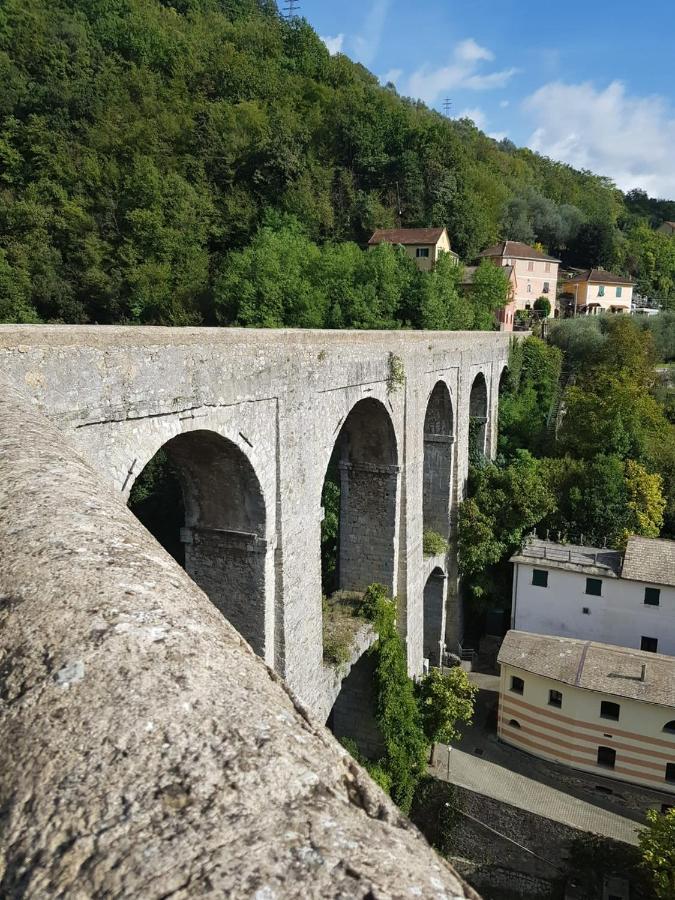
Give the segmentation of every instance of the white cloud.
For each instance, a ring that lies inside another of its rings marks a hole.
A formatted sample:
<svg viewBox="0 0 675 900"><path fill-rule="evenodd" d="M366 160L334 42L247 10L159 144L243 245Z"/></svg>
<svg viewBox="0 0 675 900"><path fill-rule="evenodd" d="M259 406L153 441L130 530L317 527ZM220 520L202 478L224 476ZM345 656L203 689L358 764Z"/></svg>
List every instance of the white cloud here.
<svg viewBox="0 0 675 900"><path fill-rule="evenodd" d="M459 118L467 118L472 120L479 129L485 130L487 123L487 118L484 112L480 108L477 107L473 108L468 108L459 113Z"/></svg>
<svg viewBox="0 0 675 900"><path fill-rule="evenodd" d="M508 100L502 100L499 105L500 105L500 108L508 108L510 104L510 101Z"/></svg>
<svg viewBox="0 0 675 900"><path fill-rule="evenodd" d="M480 46L473 38L468 38L457 45L455 49L455 56L458 60L462 60L468 62L476 62L482 60L486 60L490 61L494 59L494 54L489 50Z"/></svg>
<svg viewBox="0 0 675 900"><path fill-rule="evenodd" d="M344 34L340 33L334 37L321 37L329 52L332 55L342 52L344 40Z"/></svg>
<svg viewBox="0 0 675 900"><path fill-rule="evenodd" d="M355 35L351 40L354 57L368 67L374 60L378 51L385 23L390 0L373 0L372 4L359 34Z"/></svg>
<svg viewBox="0 0 675 900"><path fill-rule="evenodd" d="M403 73L403 70L399 68L393 68L388 71L382 75L379 79L381 83L386 85L391 82L396 85L400 78Z"/></svg>
<svg viewBox="0 0 675 900"><path fill-rule="evenodd" d="M488 49L480 46L472 37L460 42L455 46L451 60L446 65L433 69L426 65L419 69L410 76L405 87L404 93L423 100L428 103L434 103L441 94L450 90L465 89L480 91L504 87L518 70L513 68L484 73L478 71L481 64L494 60L494 54Z"/></svg>
<svg viewBox="0 0 675 900"><path fill-rule="evenodd" d="M551 81L524 101L524 110L531 118L533 130L528 144L532 149L575 166L609 176L625 191L638 186L653 195L675 198L675 171L672 148L675 144L675 112L660 96L638 97L628 96L623 83L615 81L602 91L590 83L572 84Z"/></svg>

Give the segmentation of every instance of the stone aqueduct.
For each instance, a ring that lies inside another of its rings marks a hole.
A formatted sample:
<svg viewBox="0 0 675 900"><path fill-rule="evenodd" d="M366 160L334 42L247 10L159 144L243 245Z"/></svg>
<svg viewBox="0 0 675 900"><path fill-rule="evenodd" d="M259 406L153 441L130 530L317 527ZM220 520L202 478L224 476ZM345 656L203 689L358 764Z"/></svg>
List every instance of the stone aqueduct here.
<svg viewBox="0 0 675 900"><path fill-rule="evenodd" d="M406 642L410 674L421 672L423 656L436 660L443 644L454 648L461 633L455 553L425 558L421 545L425 527L449 536L467 476L470 416L479 420L480 439L487 454L494 454L500 379L508 361L509 336L495 333L333 332L192 329L0 326L0 371L64 433L64 453L74 447L125 500L138 474L162 447L180 474L186 521L181 533L187 572L268 664L315 715L325 721L339 690L339 679L323 665L320 550L321 492L329 461L337 446L341 485L340 588L359 590L376 580L385 583L398 598L398 624Z"/></svg>

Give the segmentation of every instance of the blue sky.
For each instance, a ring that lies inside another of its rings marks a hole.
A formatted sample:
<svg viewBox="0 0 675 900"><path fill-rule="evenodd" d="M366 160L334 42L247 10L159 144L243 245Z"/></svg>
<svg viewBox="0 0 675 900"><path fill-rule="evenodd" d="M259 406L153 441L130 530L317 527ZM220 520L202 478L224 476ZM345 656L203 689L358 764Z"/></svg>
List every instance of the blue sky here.
<svg viewBox="0 0 675 900"><path fill-rule="evenodd" d="M567 4L509 0L429 0L425 4L398 0L301 0L300 13L311 23L333 51L340 51L363 63L381 79L392 80L403 95L420 97L440 111L444 97L452 99L452 115L469 115L487 134L507 138L550 156L613 178L624 191L639 186L654 196L675 197L675 2L664 0L643 0L642 4L623 0L568 0Z"/></svg>

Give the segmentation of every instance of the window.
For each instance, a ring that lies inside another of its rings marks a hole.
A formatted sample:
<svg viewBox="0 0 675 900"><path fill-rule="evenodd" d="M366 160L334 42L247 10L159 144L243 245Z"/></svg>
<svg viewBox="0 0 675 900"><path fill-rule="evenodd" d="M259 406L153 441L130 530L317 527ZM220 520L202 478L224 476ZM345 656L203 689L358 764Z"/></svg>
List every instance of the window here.
<svg viewBox="0 0 675 900"><path fill-rule="evenodd" d="M675 720L672 720L665 724L663 728L663 732L675 735Z"/></svg>
<svg viewBox="0 0 675 900"><path fill-rule="evenodd" d="M548 704L557 708L562 708L562 693L556 690L549 690L549 699Z"/></svg>
<svg viewBox="0 0 675 900"><path fill-rule="evenodd" d="M652 637L642 636L641 639L641 647L640 649L644 651L656 653L658 644L658 639Z"/></svg>
<svg viewBox="0 0 675 900"><path fill-rule="evenodd" d="M665 780L670 783L675 783L675 763L667 763L666 766L665 776Z"/></svg>
<svg viewBox="0 0 675 900"><path fill-rule="evenodd" d="M620 710L620 705L609 701L602 701L601 704L600 717L617 721L619 720Z"/></svg>
<svg viewBox="0 0 675 900"><path fill-rule="evenodd" d="M528 261L528 271L533 271L534 269L534 261Z"/></svg>
<svg viewBox="0 0 675 900"><path fill-rule="evenodd" d="M551 269L551 264L550 262L546 262L545 267L545 271L546 273L550 273Z"/></svg>
<svg viewBox="0 0 675 900"><path fill-rule="evenodd" d="M548 571L546 570L533 569L532 576L532 585L542 587L548 587Z"/></svg>
<svg viewBox="0 0 675 900"><path fill-rule="evenodd" d="M522 695L524 691L524 682L521 678L516 676L512 676L510 689L511 691Z"/></svg>
<svg viewBox="0 0 675 900"><path fill-rule="evenodd" d="M616 751L611 748L600 746L597 752L597 764L600 766L613 769L615 765L616 755Z"/></svg>
<svg viewBox="0 0 675 900"><path fill-rule="evenodd" d="M616 297L619 298L622 296L622 289L621 287L617 287L616 290Z"/></svg>
<svg viewBox="0 0 675 900"><path fill-rule="evenodd" d="M422 248L418 247L416 250L416 257L419 258L428 258L429 256L429 248Z"/></svg>
<svg viewBox="0 0 675 900"><path fill-rule="evenodd" d="M511 719L508 724L509 726L513 728L519 729L521 728L520 724L517 720L513 719Z"/></svg>
<svg viewBox="0 0 675 900"><path fill-rule="evenodd" d="M582 613L585 615L590 615L590 608L588 607L583 607L582 609Z"/></svg>
<svg viewBox="0 0 675 900"><path fill-rule="evenodd" d="M585 593L589 595L597 596L601 596L602 590L602 580L595 578L586 578L586 586Z"/></svg>
<svg viewBox="0 0 675 900"><path fill-rule="evenodd" d="M660 588L646 587L644 597L644 605L660 606Z"/></svg>
<svg viewBox="0 0 675 900"><path fill-rule="evenodd" d="M528 283L527 286L527 292L530 293L532 292L532 287L530 283Z"/></svg>
<svg viewBox="0 0 675 900"><path fill-rule="evenodd" d="M605 286L601 284L598 288L598 296L600 297L604 297L605 295Z"/></svg>
<svg viewBox="0 0 675 900"><path fill-rule="evenodd" d="M543 293L546 294L550 292L550 283L548 282L544 282L543 287Z"/></svg>

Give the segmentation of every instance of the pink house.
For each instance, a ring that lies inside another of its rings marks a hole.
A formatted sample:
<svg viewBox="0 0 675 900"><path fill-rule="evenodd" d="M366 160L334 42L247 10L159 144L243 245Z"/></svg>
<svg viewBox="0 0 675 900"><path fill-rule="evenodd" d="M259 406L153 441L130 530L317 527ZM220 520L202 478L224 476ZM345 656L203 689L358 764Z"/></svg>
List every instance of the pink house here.
<svg viewBox="0 0 675 900"><path fill-rule="evenodd" d="M555 310L559 260L547 255L524 243L513 241L503 241L486 249L480 254L480 258L488 258L497 265L513 267L514 292L512 310L504 309L504 315L513 315L514 310L528 310L533 308L536 300L543 295L550 300L551 308L550 316L553 316Z"/></svg>

